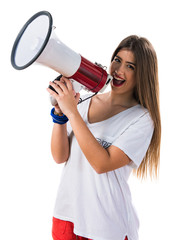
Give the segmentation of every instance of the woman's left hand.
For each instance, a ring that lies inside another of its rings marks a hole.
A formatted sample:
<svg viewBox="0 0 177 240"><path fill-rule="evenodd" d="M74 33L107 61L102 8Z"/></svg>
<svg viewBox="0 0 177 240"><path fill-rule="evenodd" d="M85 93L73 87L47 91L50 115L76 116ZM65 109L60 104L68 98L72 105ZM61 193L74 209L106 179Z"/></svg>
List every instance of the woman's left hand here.
<svg viewBox="0 0 177 240"><path fill-rule="evenodd" d="M62 77L59 82L56 80L53 82L48 83L54 88L56 92L52 91L51 89L47 88L47 90L56 100L62 112L69 118L70 118L70 115L75 114L73 113L77 112L77 106L80 96L80 94L75 92L73 89L73 87L71 81L67 78L63 76Z"/></svg>

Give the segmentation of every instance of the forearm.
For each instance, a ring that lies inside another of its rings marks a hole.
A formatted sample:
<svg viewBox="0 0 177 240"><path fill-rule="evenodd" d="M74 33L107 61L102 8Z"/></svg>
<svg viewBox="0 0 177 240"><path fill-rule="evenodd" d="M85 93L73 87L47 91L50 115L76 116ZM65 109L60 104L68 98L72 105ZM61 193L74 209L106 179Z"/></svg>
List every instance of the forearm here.
<svg viewBox="0 0 177 240"><path fill-rule="evenodd" d="M54 124L52 133L51 144L51 149L52 155L56 163L62 163L68 160L69 154L69 140L67 134L66 124L61 125L59 124Z"/></svg>
<svg viewBox="0 0 177 240"><path fill-rule="evenodd" d="M78 112L77 112L71 116L70 119L70 123L72 127L73 131L78 142L82 151L89 162L96 172L101 173L103 170L104 172L104 166L106 169L109 161L109 155L108 151L101 146L93 135L90 131L87 126Z"/></svg>

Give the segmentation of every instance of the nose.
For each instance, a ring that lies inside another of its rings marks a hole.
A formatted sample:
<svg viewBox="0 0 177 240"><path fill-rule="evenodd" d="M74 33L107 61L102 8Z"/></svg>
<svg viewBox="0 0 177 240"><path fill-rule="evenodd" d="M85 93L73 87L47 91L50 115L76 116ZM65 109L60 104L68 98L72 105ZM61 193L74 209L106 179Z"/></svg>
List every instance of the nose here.
<svg viewBox="0 0 177 240"><path fill-rule="evenodd" d="M117 68L115 72L119 75L123 75L125 71L124 66L123 64L120 64L118 68Z"/></svg>

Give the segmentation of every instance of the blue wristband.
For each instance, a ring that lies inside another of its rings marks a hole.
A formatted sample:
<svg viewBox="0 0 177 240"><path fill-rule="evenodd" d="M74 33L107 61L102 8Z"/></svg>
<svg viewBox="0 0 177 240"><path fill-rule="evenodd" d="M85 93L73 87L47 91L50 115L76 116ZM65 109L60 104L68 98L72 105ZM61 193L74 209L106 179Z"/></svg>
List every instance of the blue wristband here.
<svg viewBox="0 0 177 240"><path fill-rule="evenodd" d="M54 112L55 108L52 108L50 115L51 115L54 123L61 124L61 125L66 123L68 120L68 119L63 113L63 116L55 115Z"/></svg>

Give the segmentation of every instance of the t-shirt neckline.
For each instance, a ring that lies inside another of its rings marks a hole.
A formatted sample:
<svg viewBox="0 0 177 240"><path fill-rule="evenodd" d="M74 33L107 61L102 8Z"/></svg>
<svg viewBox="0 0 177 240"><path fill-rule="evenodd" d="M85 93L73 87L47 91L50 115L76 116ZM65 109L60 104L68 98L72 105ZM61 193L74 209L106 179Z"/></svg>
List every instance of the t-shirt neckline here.
<svg viewBox="0 0 177 240"><path fill-rule="evenodd" d="M91 101L91 98L90 98L87 103L86 114L86 121L88 125L93 126L95 125L104 123L118 116L119 115L121 115L128 111L132 110L132 109L140 106L140 104L137 104L120 112L116 114L111 117L104 120L98 122L90 123L88 119L88 113Z"/></svg>

